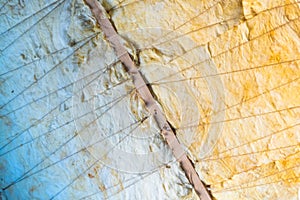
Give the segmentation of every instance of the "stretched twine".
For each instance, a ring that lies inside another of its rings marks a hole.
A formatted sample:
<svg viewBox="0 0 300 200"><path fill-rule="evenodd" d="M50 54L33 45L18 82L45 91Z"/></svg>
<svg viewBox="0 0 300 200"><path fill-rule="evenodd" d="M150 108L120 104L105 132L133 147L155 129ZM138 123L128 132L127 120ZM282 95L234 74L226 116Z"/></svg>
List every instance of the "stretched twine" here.
<svg viewBox="0 0 300 200"><path fill-rule="evenodd" d="M200 179L191 162L179 142L171 128L162 110L158 104L155 100L148 88L143 78L123 45L122 45L120 37L107 17L108 15L102 5L98 1L94 0L87 0L85 1L90 8L102 30L107 39L113 47L119 59L123 64L128 72L131 76L136 89L142 99L145 103L146 107L153 116L161 131L162 135L171 149L173 154L180 164L185 173L186 176L201 200L212 200L206 188Z"/></svg>

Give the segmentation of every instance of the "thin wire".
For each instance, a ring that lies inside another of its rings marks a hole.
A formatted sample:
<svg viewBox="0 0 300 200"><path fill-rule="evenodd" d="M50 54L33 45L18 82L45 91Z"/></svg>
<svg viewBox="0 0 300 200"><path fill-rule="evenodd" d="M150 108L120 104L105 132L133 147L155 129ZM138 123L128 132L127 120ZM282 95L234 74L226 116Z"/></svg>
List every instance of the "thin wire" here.
<svg viewBox="0 0 300 200"><path fill-rule="evenodd" d="M296 21L300 19L300 16L296 18L278 26L257 36L253 38L249 41L243 42L240 44L226 50L213 56L209 59L206 59L202 61L187 67L179 71L167 76L160 78L157 80L152 82L152 83L156 83L168 78L172 77L178 74L188 70L206 62L211 60L211 58L215 58L222 55L227 53L246 44L250 42L252 42L256 40L265 35L270 34L275 30L279 29L290 24L291 23ZM186 53L187 53L186 51L183 55Z"/></svg>
<svg viewBox="0 0 300 200"><path fill-rule="evenodd" d="M300 61L300 58L296 58L298 59L293 59L274 63L266 64L253 67L242 69L230 71L217 73L208 75L201 76L197 76L185 78L177 80L165 81L155 81L149 84L152 85L158 85L172 83L180 82L189 81L200 79L202 79L219 76L226 75L228 75L236 73L244 72L252 70L260 69L270 67L276 67L277 65L286 64L291 64L292 62L296 62Z"/></svg>
<svg viewBox="0 0 300 200"><path fill-rule="evenodd" d="M23 36L28 32L34 27L47 17L55 10L61 6L66 0L63 0L50 11L45 15L38 20L36 22L23 32L16 38L6 46L2 49L0 51L2 53L4 52L10 47Z"/></svg>
<svg viewBox="0 0 300 200"><path fill-rule="evenodd" d="M0 32L0 36L1 36L7 33L13 29L14 29L25 22L27 20L35 16L39 13L45 10L50 7L51 7L59 2L60 1L55 1L47 5L39 10L35 12L29 16L23 19L17 23L1 33ZM8 1L3 5L5 6ZM52 9L51 12L53 11Z"/></svg>
<svg viewBox="0 0 300 200"><path fill-rule="evenodd" d="M6 6L9 1L10 0L6 0L6 2L0 7L0 11Z"/></svg>
<svg viewBox="0 0 300 200"><path fill-rule="evenodd" d="M2 105L0 109L1 109L6 105L12 101L23 93L29 88L34 85L40 80L44 77L51 71L53 70L65 61L71 56L78 50L89 42L91 40L88 40L74 50L72 53L67 55L64 59L59 62L47 72L42 76L35 82L34 82L28 86L22 91L13 98L3 105ZM14 139L12 140L5 145L0 148L0 151L8 145L14 140L21 135L27 130L28 130L32 127L38 124L35 123L38 122L39 122L44 118L50 113L52 113L52 111L56 110L56 109L60 104L58 106L52 109L44 115L38 120L36 122L32 123L32 125L24 130L16 134L15 133L16 137L12 138ZM92 36L95 37L97 36ZM71 98L70 96L69 98Z"/></svg>
<svg viewBox="0 0 300 200"><path fill-rule="evenodd" d="M71 185L77 180L84 174L99 162L102 158L106 156L115 148L129 136L132 132L127 133L124 137L120 139L118 143L108 150L103 156L98 159L96 159L96 161L91 165L87 168L84 170L70 182L51 197L50 200L54 199L60 194L67 188ZM133 129L134 131L138 126ZM144 118L143 121L145 120Z"/></svg>
<svg viewBox="0 0 300 200"><path fill-rule="evenodd" d="M22 175L14 181L12 182L8 185L3 188L2 189L2 190L6 190L12 186L26 179L43 171L48 168L57 164L81 152L86 150L86 149L104 141L109 138L120 133L125 130L137 124L138 126L131 130L130 133L138 127L139 127L140 122L141 123L146 119L144 118L140 120L133 123L128 126L117 131L103 139L97 140L94 142L69 155L64 158L57 161L45 167L30 174L29 173L34 169L44 162L46 160L56 153L64 146L67 144L77 136L81 134L77 133L61 145L56 150L52 152L48 155L42 160L36 164L29 170L28 170ZM80 132L84 131L88 126L85 126Z"/></svg>
<svg viewBox="0 0 300 200"><path fill-rule="evenodd" d="M189 35L189 34L197 32L204 29L212 27L221 23L228 22L239 19L241 21L248 19L246 18L252 16L252 14L248 14L250 15L245 15L241 17L236 17L223 20L195 29L179 35L169 39L160 42L159 43L160 39L164 38L170 34L183 26L187 24L187 22L179 26L173 30L160 37L153 40L154 42L155 40L154 44L149 45L137 50L141 50L150 48L152 46L158 46L179 38ZM260 13L268 12L272 10L289 6L294 5L299 3L299 1L295 2L282 5L277 6L263 10L256 14L262 14ZM220 1L215 4L207 9L208 10L214 7L222 1ZM191 19L194 19L203 14L204 13L201 13L196 16ZM199 45L185 52L186 53L187 53L191 50L197 47L199 47ZM168 62L169 63L176 59L176 56L175 58ZM189 20L189 22L191 21L193 20Z"/></svg>
<svg viewBox="0 0 300 200"><path fill-rule="evenodd" d="M255 187L269 184L271 183L280 182L286 179L279 179L279 181L274 181L266 183L260 184L249 186L247 185L250 183L256 182L256 181L270 177L276 175L292 170L300 167L300 165L295 165L297 166L290 167L279 171L275 173L260 177L256 179L251 180L247 180L247 182L242 183L238 185L237 185L227 188L220 190L212 191L215 193L225 192L230 191L240 190ZM296 179L300 178L300 177L295 177L291 178L288 179ZM241 186L246 185L248 186L243 187Z"/></svg>

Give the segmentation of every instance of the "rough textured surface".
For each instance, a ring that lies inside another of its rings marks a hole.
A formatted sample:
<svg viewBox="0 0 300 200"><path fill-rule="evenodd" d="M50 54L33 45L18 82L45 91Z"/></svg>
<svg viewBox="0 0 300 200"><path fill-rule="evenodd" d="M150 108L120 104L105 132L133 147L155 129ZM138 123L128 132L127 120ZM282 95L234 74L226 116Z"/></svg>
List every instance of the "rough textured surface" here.
<svg viewBox="0 0 300 200"><path fill-rule="evenodd" d="M103 1L118 32L123 36L124 42L145 78L149 82L169 121L176 130L177 136L187 150L201 178L209 185L215 199L298 199L299 195L300 87L299 80L300 30L299 21L300 5L293 0L263 1L234 0L216 1L130 1ZM0 174L3 199L106 199L197 199L180 168L174 160L159 134L158 130L125 72L84 2L80 0L48 1L0 1L1 44L0 67L0 115Z"/></svg>
<svg viewBox="0 0 300 200"><path fill-rule="evenodd" d="M105 9L98 1L94 0L86 0L87 5L89 6L100 27L108 41L109 41L110 45L114 47L114 51L119 60L123 64L133 83L136 91L145 105L148 112L154 119L156 123L160 130L160 133L163 137L169 148L184 172L189 182L193 187L199 198L203 200L213 200L209 193L206 187L202 182L199 177L191 161L187 156L185 150L179 142L171 126L167 120L166 116L158 102L155 99L155 93L151 94L151 88L147 86L146 81L130 56L124 45L120 36L116 31L111 22L106 16L108 15ZM148 118L144 118L142 121L146 120Z"/></svg>

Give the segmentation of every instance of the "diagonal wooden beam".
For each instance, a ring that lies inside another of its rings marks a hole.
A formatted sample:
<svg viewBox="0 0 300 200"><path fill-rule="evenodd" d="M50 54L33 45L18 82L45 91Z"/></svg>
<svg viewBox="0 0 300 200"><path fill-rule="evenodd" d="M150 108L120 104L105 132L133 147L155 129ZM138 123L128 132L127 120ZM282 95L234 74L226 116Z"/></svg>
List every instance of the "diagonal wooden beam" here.
<svg viewBox="0 0 300 200"><path fill-rule="evenodd" d="M105 36L110 43L113 47L119 59L123 64L128 72L131 76L136 89L141 97L145 103L146 107L153 116L160 129L162 134L168 145L171 149L173 154L177 160L184 171L187 178L201 200L210 200L212 199L209 194L190 161L171 128L162 110L158 104L155 100L147 86L143 78L125 48L121 42L121 37L120 37L110 21L107 17L108 16L105 10L101 4L96 0L85 0L86 4L89 6Z"/></svg>

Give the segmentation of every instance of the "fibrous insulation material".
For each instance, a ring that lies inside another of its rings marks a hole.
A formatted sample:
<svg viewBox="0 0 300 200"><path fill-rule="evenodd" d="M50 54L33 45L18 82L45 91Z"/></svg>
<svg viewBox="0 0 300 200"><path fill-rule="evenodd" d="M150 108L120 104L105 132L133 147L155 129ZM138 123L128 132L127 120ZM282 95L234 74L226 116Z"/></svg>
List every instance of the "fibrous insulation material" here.
<svg viewBox="0 0 300 200"><path fill-rule="evenodd" d="M264 1L227 0L219 1L102 1L117 31L124 38L124 44L138 65L140 71L151 87L168 120L176 130L177 136L193 161L200 177L208 185L215 199L299 199L299 178L300 174L299 159L299 106L300 102L299 65L300 40L299 3L292 0ZM1 199L197 199L183 172L164 142L154 121L145 108L128 75L98 26L88 7L80 0L42 1L8 1L2 0L0 4L0 46L1 50L0 63L1 103L0 116L0 155Z"/></svg>

